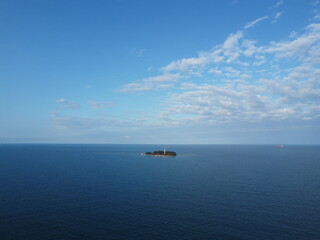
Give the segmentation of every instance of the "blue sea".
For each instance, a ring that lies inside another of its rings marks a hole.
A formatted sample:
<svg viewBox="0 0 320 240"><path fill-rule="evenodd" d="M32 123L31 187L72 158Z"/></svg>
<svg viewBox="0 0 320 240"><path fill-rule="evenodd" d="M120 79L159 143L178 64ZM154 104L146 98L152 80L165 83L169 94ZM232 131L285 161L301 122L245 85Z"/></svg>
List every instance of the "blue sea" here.
<svg viewBox="0 0 320 240"><path fill-rule="evenodd" d="M177 157L153 157L140 155L144 152L164 149L162 145L119 145L25 144L1 144L0 149L0 240L65 240L82 239L149 240L154 239L235 240L275 240L281 239L320 240L320 146L289 145L282 149L269 145L172 145L166 149L177 152Z"/></svg>

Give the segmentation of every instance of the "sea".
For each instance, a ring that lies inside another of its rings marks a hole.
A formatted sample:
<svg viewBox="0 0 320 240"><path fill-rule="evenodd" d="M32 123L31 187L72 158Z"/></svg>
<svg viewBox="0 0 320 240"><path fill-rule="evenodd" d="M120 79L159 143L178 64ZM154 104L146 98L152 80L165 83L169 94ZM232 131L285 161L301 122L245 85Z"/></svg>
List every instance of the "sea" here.
<svg viewBox="0 0 320 240"><path fill-rule="evenodd" d="M7 240L139 240L170 239L185 240L281 240L320 240L320 145L288 145L283 148L277 148L272 145L149 145L59 144L0 144L0 240ZM140 155L141 153L164 149L177 152L177 157L156 157Z"/></svg>

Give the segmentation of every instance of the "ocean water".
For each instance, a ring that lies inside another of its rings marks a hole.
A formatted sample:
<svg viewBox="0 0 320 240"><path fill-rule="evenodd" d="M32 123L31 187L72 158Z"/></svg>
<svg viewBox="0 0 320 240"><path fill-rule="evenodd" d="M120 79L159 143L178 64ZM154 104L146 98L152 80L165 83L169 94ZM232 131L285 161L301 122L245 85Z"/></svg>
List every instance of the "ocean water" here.
<svg viewBox="0 0 320 240"><path fill-rule="evenodd" d="M167 150L176 151L178 155L174 158L165 158L139 155L147 151L161 150L164 146L156 145L58 145L15 144L11 145L1 144L0 149L0 240L31 240L110 239L122 240L145 239L193 239L197 240L208 239L250 239L254 240L293 239L320 240L320 146L287 146L281 150L270 145L184 145L170 146Z"/></svg>

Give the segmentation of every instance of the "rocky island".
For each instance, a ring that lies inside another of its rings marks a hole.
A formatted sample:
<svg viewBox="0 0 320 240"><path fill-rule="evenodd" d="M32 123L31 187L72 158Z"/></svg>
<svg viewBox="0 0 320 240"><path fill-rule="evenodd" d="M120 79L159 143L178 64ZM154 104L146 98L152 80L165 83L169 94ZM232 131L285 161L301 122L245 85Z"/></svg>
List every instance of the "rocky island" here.
<svg viewBox="0 0 320 240"><path fill-rule="evenodd" d="M152 156L161 157L174 157L176 156L176 152L163 150L164 151L161 151L147 152L142 155Z"/></svg>

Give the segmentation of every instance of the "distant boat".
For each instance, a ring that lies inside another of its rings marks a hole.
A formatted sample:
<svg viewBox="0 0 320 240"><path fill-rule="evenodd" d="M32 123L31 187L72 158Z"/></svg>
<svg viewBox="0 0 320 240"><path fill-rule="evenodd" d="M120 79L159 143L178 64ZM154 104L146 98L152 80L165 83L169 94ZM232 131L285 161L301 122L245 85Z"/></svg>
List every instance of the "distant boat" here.
<svg viewBox="0 0 320 240"><path fill-rule="evenodd" d="M278 148L284 148L284 146L282 145L279 145L274 147Z"/></svg>

